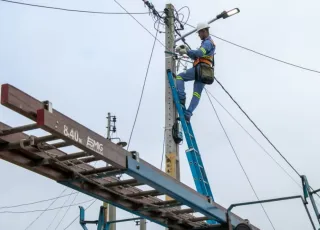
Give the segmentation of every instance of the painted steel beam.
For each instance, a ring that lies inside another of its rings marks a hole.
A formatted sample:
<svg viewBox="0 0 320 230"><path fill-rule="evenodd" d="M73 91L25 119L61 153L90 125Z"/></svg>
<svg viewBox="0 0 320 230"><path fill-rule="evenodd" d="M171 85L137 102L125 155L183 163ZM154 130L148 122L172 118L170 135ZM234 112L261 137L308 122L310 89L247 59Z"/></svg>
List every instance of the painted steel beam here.
<svg viewBox="0 0 320 230"><path fill-rule="evenodd" d="M207 217L207 218L216 220L221 223L227 223L226 209L214 202L209 203L207 198L183 184L172 178L167 176L166 174L155 167L144 161L140 158L139 162L132 158L128 156L128 169L127 174L145 183L163 193L186 205ZM231 223L234 227L243 222L243 219L231 213L230 218Z"/></svg>
<svg viewBox="0 0 320 230"><path fill-rule="evenodd" d="M137 207L139 207L139 201L136 203L117 195L103 190L99 187L85 181L68 181L71 175L67 171L53 165L42 165L35 167L35 161L32 159L48 159L48 156L40 154L40 156L33 157L33 154L38 154L36 148L32 147L26 147L25 149L13 150L0 151L0 158L7 161L54 180L61 184L93 197L111 204L117 207L137 215L166 227L171 227L175 229L182 230L186 229L186 226L177 224L173 221L168 220L166 217L160 216L158 212L147 210L141 210L137 211ZM20 133L17 134L6 136L0 138L0 143L10 141L16 141L21 138L28 139L27 135ZM59 156L67 155L64 152L56 150L49 150ZM3 128L10 128L10 127L0 122L0 130ZM137 189L136 189L136 192L142 191ZM144 201L141 198L139 200Z"/></svg>
<svg viewBox="0 0 320 230"><path fill-rule="evenodd" d="M60 139L77 147L98 159L104 161L121 170L126 170L126 173L141 183L144 183L155 189L162 194L166 194L176 200L175 203L180 203L201 213L207 218L217 220L222 223L226 223L226 209L213 202L209 203L208 199L192 189L176 180L155 167L142 160L137 161L131 157L131 153L57 111L48 107L43 103L10 85L2 85L1 98L1 103L5 106L37 122L37 126L53 134L49 139L53 137ZM1 157L9 161L57 181L67 186L133 213L169 228L173 228L178 230L188 229L193 226L199 226L186 219L181 218L173 213L169 216L163 217L162 214L168 215L168 212L160 209L155 209L154 203L165 203L160 200L151 204L143 197L138 199L127 197L113 191L102 185L98 185L93 181L85 181L70 180L74 178L70 174L71 167L58 164L42 165L36 167L35 161L38 160L48 159L48 154L41 152L37 148L27 147L24 149L1 152ZM12 135L1 137L3 140L11 143L27 137L21 133L17 133ZM244 221L239 217L231 213L230 217L232 226L235 226ZM65 156L65 153L56 149L48 150L48 152L53 151L56 156ZM82 164L90 170L94 168L89 165ZM132 188L134 192L140 192L136 188ZM144 208L150 206L150 210ZM12 127L4 127L7 129Z"/></svg>

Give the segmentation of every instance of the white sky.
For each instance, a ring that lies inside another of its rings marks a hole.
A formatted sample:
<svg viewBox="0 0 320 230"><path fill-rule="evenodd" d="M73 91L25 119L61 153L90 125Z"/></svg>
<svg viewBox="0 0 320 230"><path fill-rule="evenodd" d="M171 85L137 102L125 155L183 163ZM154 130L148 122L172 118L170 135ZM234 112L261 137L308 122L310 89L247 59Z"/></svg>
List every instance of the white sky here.
<svg viewBox="0 0 320 230"><path fill-rule="evenodd" d="M49 99L56 109L105 136L106 116L109 111L118 116L118 136L128 141L153 41L152 37L128 15L93 15L50 10L21 6L0 2L0 84L9 83L42 100ZM216 75L225 86L299 172L308 176L310 184L315 188L320 188L318 162L320 110L317 106L320 96L318 88L320 75L291 67L259 56L215 39L217 45L216 56ZM320 69L318 58L320 34L317 29L319 2L315 0L301 1L244 1L176 0L172 2L178 9L187 4L191 9L190 24L196 25L200 21L206 21L214 17L223 10L239 7L242 13L232 18L218 21L212 25L211 32L226 39L281 59L314 69ZM192 119L199 146L215 198L218 203L227 206L233 203L256 200L254 195L228 143L205 94ZM138 150L144 159L159 167L161 159L164 121L164 84L165 76L163 47L158 42L152 61L143 101L130 149ZM218 113L260 198L264 199L301 194L301 190L243 131L217 104ZM0 191L0 206L24 203L58 196L64 188L55 182L1 160L0 165L0 180L3 185ZM293 230L312 229L302 205L298 200L264 205L276 229L288 229ZM300 180L252 126L216 83L208 88L222 103L296 180ZM114 1L94 0L44 1L38 0L31 3L76 9L115 12L123 11ZM25 214L0 214L0 229L24 229L39 213ZM263 230L272 229L259 205L235 209L236 213L249 220ZM14 126L31 123L5 108L0 107L0 120ZM191 173L184 153L185 145L180 148L182 181L194 188ZM129 12L145 12L146 8L140 0L118 0ZM51 211L42 216L30 229L38 230L47 228L57 211ZM79 213L77 206L71 208L58 229L63 229ZM153 20L147 15L140 15L136 18L153 32ZM97 219L100 201L87 211L87 218ZM41 204L12 210L17 211L43 209L50 203ZM193 48L198 47L200 41L195 34L186 39ZM137 229L133 222L118 225L118 229L128 228ZM153 4L160 10L164 8L166 1L154 0ZM91 199L81 193L74 203ZM133 217L128 213L119 211L118 218ZM159 230L164 228L151 223L149 229ZM54 207L61 206L67 198L58 200ZM81 229L77 220L70 230ZM188 84L187 91L190 100L192 84ZM58 223L56 219L50 229L54 229ZM65 208L57 218L62 218ZM164 41L164 34L159 37Z"/></svg>

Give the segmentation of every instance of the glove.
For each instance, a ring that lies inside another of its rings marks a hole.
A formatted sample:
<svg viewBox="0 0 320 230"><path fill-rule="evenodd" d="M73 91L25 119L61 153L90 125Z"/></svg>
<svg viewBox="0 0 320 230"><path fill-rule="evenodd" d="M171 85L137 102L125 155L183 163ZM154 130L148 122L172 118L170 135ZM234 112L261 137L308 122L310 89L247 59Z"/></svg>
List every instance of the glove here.
<svg viewBox="0 0 320 230"><path fill-rule="evenodd" d="M180 46L176 48L176 53L177 51L180 55L187 54L187 53L189 50L189 48L188 47L184 45L180 45Z"/></svg>
<svg viewBox="0 0 320 230"><path fill-rule="evenodd" d="M180 54L180 55L187 54L187 53L189 50L189 48L188 47L184 45L180 45L180 46L176 48L176 52Z"/></svg>

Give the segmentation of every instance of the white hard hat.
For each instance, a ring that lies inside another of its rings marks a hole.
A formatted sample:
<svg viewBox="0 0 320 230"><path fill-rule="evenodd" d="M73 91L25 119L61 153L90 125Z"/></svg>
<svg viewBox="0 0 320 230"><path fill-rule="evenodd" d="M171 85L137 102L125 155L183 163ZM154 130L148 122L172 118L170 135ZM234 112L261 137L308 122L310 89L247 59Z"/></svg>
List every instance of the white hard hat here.
<svg viewBox="0 0 320 230"><path fill-rule="evenodd" d="M207 23L199 23L197 26L197 32L198 32L203 29L210 28L210 25Z"/></svg>

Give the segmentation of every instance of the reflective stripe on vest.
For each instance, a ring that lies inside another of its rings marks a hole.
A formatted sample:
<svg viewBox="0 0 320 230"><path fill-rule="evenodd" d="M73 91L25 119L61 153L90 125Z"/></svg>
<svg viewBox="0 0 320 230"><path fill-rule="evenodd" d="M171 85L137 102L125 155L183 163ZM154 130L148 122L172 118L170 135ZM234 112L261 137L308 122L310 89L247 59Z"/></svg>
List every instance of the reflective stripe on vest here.
<svg viewBox="0 0 320 230"><path fill-rule="evenodd" d="M213 53L210 57L209 55L198 58L194 61L193 66L195 66L201 62L201 63L205 63L211 66L213 63L212 64L214 54ZM214 47L216 46L212 39L208 40L211 42ZM201 48L201 50L205 48L201 47L200 50Z"/></svg>

